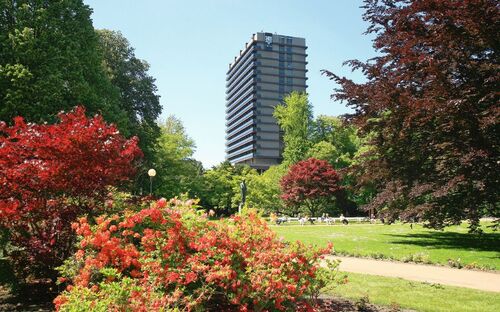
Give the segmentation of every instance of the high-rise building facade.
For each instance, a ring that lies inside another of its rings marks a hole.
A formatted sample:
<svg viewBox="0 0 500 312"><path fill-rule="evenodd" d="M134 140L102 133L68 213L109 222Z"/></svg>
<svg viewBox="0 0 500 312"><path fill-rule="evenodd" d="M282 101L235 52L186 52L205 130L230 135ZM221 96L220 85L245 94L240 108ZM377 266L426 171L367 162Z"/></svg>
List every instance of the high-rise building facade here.
<svg viewBox="0 0 500 312"><path fill-rule="evenodd" d="M247 164L259 170L264 170L281 162L283 149L282 134L273 115L274 107L280 104L284 95L288 94L292 91L306 91L306 63L306 48L305 39L269 33L255 33L250 41L229 66L226 79L226 159L235 164Z"/></svg>

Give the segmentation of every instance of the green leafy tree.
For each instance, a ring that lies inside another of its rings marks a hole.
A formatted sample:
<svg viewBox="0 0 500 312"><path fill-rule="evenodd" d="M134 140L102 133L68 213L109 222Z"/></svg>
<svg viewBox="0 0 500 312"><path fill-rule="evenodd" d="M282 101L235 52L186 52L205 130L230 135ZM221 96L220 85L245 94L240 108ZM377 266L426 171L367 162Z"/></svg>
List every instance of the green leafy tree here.
<svg viewBox="0 0 500 312"><path fill-rule="evenodd" d="M287 173L287 167L283 165L279 165L277 166L272 166L267 170L261 174L250 177L248 184L248 206L254 208L261 210L268 214L271 213L281 213L285 212L286 208L281 198L281 190L279 184L280 180Z"/></svg>
<svg viewBox="0 0 500 312"><path fill-rule="evenodd" d="M283 99L283 104L279 105L275 108L274 115L280 127L284 132L283 140L285 145L283 153L283 163L286 165L290 165L306 158L310 143L313 117L312 116L312 107L308 100L307 94L294 91Z"/></svg>
<svg viewBox="0 0 500 312"><path fill-rule="evenodd" d="M116 123L124 136L130 134L127 116L119 106L119 94L107 78L102 67L102 59L98 47L98 39L91 22L91 9L80 0L60 0L56 1L26 0L13 1L1 0L0 5L0 120L9 121L16 116L23 116L26 120L34 122L55 122L57 113L63 110L68 111L78 104L84 104L89 114L101 113L107 121Z"/></svg>
<svg viewBox="0 0 500 312"><path fill-rule="evenodd" d="M371 190L366 183L360 184L359 185L355 170L357 168L356 163L360 159L363 148L366 143L366 139L359 136L357 128L342 118L322 115L317 118L314 123L313 136L313 141L315 143L308 152L308 157L326 160L337 169L342 179L341 183L343 187L336 195L335 205L345 214L350 215L358 213L358 206L366 204L369 199L372 195Z"/></svg>
<svg viewBox="0 0 500 312"><path fill-rule="evenodd" d="M320 160L325 160L332 164L336 164L338 159L339 153L337 149L332 143L325 141L321 141L317 143L311 146L311 147L307 152L307 156L311 158L322 159Z"/></svg>
<svg viewBox="0 0 500 312"><path fill-rule="evenodd" d="M204 190L202 200L205 204L205 206L219 210L219 212L223 212L230 213L232 206L232 199L234 195L232 179L234 168L228 161L226 161L214 167L204 173Z"/></svg>
<svg viewBox="0 0 500 312"><path fill-rule="evenodd" d="M154 156L154 149L156 141L160 134L160 130L156 122L160 114L162 109L154 78L148 73L149 65L147 62L136 57L134 50L126 38L119 32L103 29L105 30L97 30L99 41L99 46L102 52L104 63L105 71L113 86L119 90L120 100L120 107L126 114L128 119L131 132L139 137L139 144L145 156L145 167L151 167Z"/></svg>
<svg viewBox="0 0 500 312"><path fill-rule="evenodd" d="M234 165L234 173L232 181L233 193L234 195L232 199L232 203L233 207L238 207L241 202L241 184L244 179L247 187L246 205L247 207L249 203L248 196L251 191L251 187L250 183L255 177L259 176L258 172L254 169L247 165Z"/></svg>
<svg viewBox="0 0 500 312"><path fill-rule="evenodd" d="M312 157L329 161L336 169L340 169L348 167L351 165L356 154L363 142L362 138L358 136L356 127L347 123L339 117L321 115L313 122L312 141L315 143L309 151L309 157Z"/></svg>
<svg viewBox="0 0 500 312"><path fill-rule="evenodd" d="M275 116L279 124L284 131L284 140L285 146L283 154L284 158L283 165L287 167L301 160L308 158L314 158L328 161L335 168L339 170L344 188L338 191L335 203L340 210L348 214L354 214L359 204L363 204L370 193L362 193L367 196L357 196L356 180L350 170L359 149L364 143L364 139L359 137L357 129L354 125L349 124L339 117L325 116L319 116L316 120L312 120L312 107L307 100L307 95L295 92L284 99L284 104L275 108ZM267 188L265 192L270 192L275 196L279 196L279 192L273 193L271 192L280 189L275 186ZM295 213L293 205L286 206L290 213ZM273 197L268 194L267 198Z"/></svg>
<svg viewBox="0 0 500 312"><path fill-rule="evenodd" d="M188 158L183 162L184 166L184 174L180 176L180 183L184 189L183 194L187 194L189 198L202 199L203 196L204 184L203 175L205 171L202 162L199 161L193 158Z"/></svg>
<svg viewBox="0 0 500 312"><path fill-rule="evenodd" d="M204 207L215 208L219 214L229 214L235 212L241 201L240 183L244 180L247 182L253 179L257 174L256 170L244 165L232 165L229 161L225 161L220 164L206 171L204 175L204 189L202 198L202 204L205 203Z"/></svg>
<svg viewBox="0 0 500 312"><path fill-rule="evenodd" d="M175 197L187 192L196 192L192 188L195 184L195 180L201 178L201 169L199 164L192 159L195 147L195 143L187 134L181 121L174 116L169 116L166 120L164 124L160 125L160 136L157 142L157 150L155 154L155 163L154 167L157 171L157 175L155 178L155 195L171 198Z"/></svg>

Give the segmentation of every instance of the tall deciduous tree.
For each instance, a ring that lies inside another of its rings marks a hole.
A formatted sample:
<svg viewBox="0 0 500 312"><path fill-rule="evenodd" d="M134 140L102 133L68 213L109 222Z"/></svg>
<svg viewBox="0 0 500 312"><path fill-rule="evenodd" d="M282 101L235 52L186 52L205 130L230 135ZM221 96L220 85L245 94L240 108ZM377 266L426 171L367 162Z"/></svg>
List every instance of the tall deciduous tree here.
<svg viewBox="0 0 500 312"><path fill-rule="evenodd" d="M139 137L139 145L145 156L145 167L151 167L153 160L155 143L160 134L160 131L156 121L160 114L162 109L157 92L157 88L155 84L155 79L148 73L149 65L147 62L136 57L134 50L126 38L124 38L120 32L108 30L98 30L99 44L102 53L106 73L113 86L117 88L119 92L120 102L120 107L126 114L129 122L130 132Z"/></svg>
<svg viewBox="0 0 500 312"><path fill-rule="evenodd" d="M499 159L500 135L500 112L498 90L500 10L496 0L427 0L417 1L395 0L365 0L364 20L371 24L366 33L375 35L374 47L381 55L367 62L355 61L347 62L355 69L361 69L366 76L367 82L358 84L329 72L326 73L340 85L332 97L344 101L355 110L353 118L365 133L374 133L372 158L365 162L366 172L377 183L380 192L371 205L372 209L388 206L388 213L399 215L404 218L418 217L428 221L429 225L437 228L460 222L464 217L469 219L472 231L477 229L481 214L499 215L500 163Z"/></svg>
<svg viewBox="0 0 500 312"><path fill-rule="evenodd" d="M340 169L348 167L352 164L353 159L364 141L357 135L357 129L352 125L344 122L341 118L331 116L321 115L316 118L313 123L312 140L315 143L308 152L308 156L329 161L336 169Z"/></svg>
<svg viewBox="0 0 500 312"><path fill-rule="evenodd" d="M285 212L285 206L283 201L281 198L280 180L288 172L288 167L281 165L276 166L272 166L267 170L259 175L257 174L250 177L248 181L248 206L254 208L260 209L267 213L281 213Z"/></svg>
<svg viewBox="0 0 500 312"><path fill-rule="evenodd" d="M59 111L64 110L68 111L78 104L85 105L89 113L102 113L106 120L117 124L124 135L130 134L127 116L119 106L119 95L106 76L102 66L102 59L98 47L98 39L91 22L91 9L80 0L59 0L55 1L29 0L10 1L2 0L0 4L0 120L8 121L17 116L23 116L27 121L38 122L45 121L54 122Z"/></svg>
<svg viewBox="0 0 500 312"><path fill-rule="evenodd" d="M358 206L367 203L367 199L372 195L367 185L358 183L356 168L357 168L357 159L364 150L366 139L359 136L357 128L342 118L322 115L316 118L312 135L314 144L308 152L308 157L310 157L327 160L335 169L339 171L344 189L337 194L336 199L337 206L346 214L351 215L356 213Z"/></svg>
<svg viewBox="0 0 500 312"><path fill-rule="evenodd" d="M274 115L280 127L284 132L283 140L285 145L283 153L283 163L286 165L290 165L306 158L307 151L310 146L311 133L312 127L312 107L308 100L307 94L294 91L283 99L283 104L279 105L275 108Z"/></svg>
<svg viewBox="0 0 500 312"><path fill-rule="evenodd" d="M82 107L68 114L59 114L60 122L53 125L26 124L20 116L16 118L13 126L7 126L5 122L0 122L0 193L0 228L7 229L10 236L9 241L16 248L11 255L19 270L46 276L55 273L55 269L72 252L74 235L70 225L81 214L101 212L104 207L103 202L108 192L107 187L111 185L120 185L127 181L135 172L135 161L142 156L135 137L129 140L122 137L114 126L107 125L101 116L86 118Z"/></svg>
<svg viewBox="0 0 500 312"><path fill-rule="evenodd" d="M336 193L342 188L339 185L340 178L332 166L327 161L310 158L309 159L301 161L291 166L287 174L282 178L280 183L282 191L281 197L288 206L304 207L310 215L313 217L324 211L328 204L332 204Z"/></svg>
<svg viewBox="0 0 500 312"><path fill-rule="evenodd" d="M155 156L155 162L154 166L158 173L156 177L156 181L155 194L170 198L181 195L181 193L190 193L191 196L195 196L200 183L202 171L202 166L192 159L195 147L194 141L188 136L182 123L179 119L174 116L169 116L166 120L164 124L160 125L161 133L157 143L157 150Z"/></svg>

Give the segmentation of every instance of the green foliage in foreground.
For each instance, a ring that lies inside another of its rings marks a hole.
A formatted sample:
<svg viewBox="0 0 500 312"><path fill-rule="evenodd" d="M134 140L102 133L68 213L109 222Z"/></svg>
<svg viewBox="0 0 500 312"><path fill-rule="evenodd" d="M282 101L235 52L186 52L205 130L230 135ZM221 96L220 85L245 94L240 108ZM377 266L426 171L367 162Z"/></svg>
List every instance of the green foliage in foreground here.
<svg viewBox="0 0 500 312"><path fill-rule="evenodd" d="M413 309L419 311L430 311L434 312L445 311L461 311L465 312L470 311L500 311L500 294L492 292L481 291L465 288L447 286L403 280L404 279L358 274L352 273L348 273L348 283L338 286L333 290L333 294L355 300L359 300L364 297L368 297L368 300L372 303L380 305L388 305L394 307L398 306L403 309Z"/></svg>
<svg viewBox="0 0 500 312"><path fill-rule="evenodd" d="M442 231L432 230L424 228L420 225L414 225L412 230L408 224L377 225L367 224L351 224L347 226L337 225L310 225L304 226L288 225L272 227L279 235L290 241L300 240L307 244L313 244L324 247L329 242L333 242L336 253L377 258L391 258L396 260L444 264L449 265L450 258L452 266L465 266L500 270L500 233L494 232L483 223L483 235L469 234L467 224L463 223L462 225L449 227Z"/></svg>

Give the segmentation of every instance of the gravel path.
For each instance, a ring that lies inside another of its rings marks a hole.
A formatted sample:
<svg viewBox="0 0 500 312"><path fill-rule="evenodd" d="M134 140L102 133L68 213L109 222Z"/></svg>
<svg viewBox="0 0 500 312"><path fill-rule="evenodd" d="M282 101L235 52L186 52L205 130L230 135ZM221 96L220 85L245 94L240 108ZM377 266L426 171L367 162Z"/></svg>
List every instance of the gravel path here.
<svg viewBox="0 0 500 312"><path fill-rule="evenodd" d="M459 269L437 266L416 264L395 262L360 258L348 257L332 256L332 258L341 260L339 270L341 271L391 277L396 277L410 280L454 286L470 288L486 291L500 292L500 273L476 271L471 270Z"/></svg>

